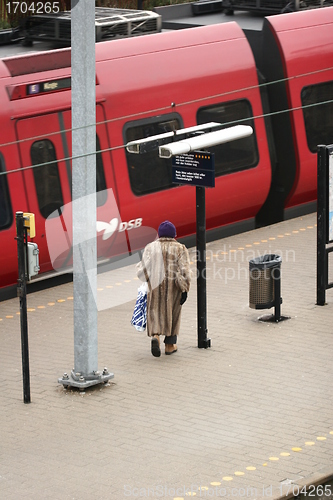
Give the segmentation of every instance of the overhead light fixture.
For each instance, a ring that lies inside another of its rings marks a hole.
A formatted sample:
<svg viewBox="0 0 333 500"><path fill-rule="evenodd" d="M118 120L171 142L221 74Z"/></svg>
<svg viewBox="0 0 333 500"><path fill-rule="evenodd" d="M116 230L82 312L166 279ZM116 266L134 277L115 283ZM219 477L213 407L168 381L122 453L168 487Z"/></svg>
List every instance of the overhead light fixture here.
<svg viewBox="0 0 333 500"><path fill-rule="evenodd" d="M243 125L239 125L213 132L206 133L164 145L159 147L159 154L160 158L170 158L175 155L186 154L192 151L201 150L224 143L247 137L253 134L253 130L251 126Z"/></svg>
<svg viewBox="0 0 333 500"><path fill-rule="evenodd" d="M141 139L135 141L131 141L126 144L126 149L129 153L133 153L138 154L154 150L173 137L179 137L184 136L184 140L187 135L191 135L195 134L204 133L208 130L223 126L221 123L214 122L210 122L205 124L177 130Z"/></svg>

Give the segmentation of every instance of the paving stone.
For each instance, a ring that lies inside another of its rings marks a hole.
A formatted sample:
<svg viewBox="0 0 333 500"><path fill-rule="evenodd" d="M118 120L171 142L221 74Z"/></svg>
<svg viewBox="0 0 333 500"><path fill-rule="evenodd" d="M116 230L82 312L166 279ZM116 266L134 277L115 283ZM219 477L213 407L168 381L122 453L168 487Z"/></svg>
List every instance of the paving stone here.
<svg viewBox="0 0 333 500"><path fill-rule="evenodd" d="M70 372L74 363L72 283L28 295L28 304L31 404L25 405L23 401L19 311L18 298L0 303L1 446L0 453L0 499L71 499L86 500L133 498L188 498L191 487L201 499L209 491L217 498L250 496L267 497L281 492L281 482L288 479L310 478L314 474L333 466L333 368L331 358L333 343L333 291L326 291L327 306L316 306L316 217L313 214L207 244L208 335L212 340L210 349L197 349L196 286L194 280L183 312L177 355L153 358L150 353L150 342L146 334L136 332L130 324L138 282L135 278L135 266L114 270L100 278L98 325L98 359L100 370L106 365L116 376L107 384L80 391L73 389L66 390L56 382L64 372ZM248 304L249 282L248 259L266 253L280 253L282 257L282 314L292 318L280 323L264 323L257 320L260 316L272 314L273 310L252 310Z"/></svg>

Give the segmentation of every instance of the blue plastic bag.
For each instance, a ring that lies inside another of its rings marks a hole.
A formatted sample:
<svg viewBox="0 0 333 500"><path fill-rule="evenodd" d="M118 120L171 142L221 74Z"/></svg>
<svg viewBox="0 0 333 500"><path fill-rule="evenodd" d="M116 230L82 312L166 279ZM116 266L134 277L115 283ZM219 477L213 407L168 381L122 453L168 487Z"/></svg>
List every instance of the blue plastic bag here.
<svg viewBox="0 0 333 500"><path fill-rule="evenodd" d="M147 319L147 283L143 283L138 289L138 293L131 322L131 323L137 331L145 331L146 327Z"/></svg>

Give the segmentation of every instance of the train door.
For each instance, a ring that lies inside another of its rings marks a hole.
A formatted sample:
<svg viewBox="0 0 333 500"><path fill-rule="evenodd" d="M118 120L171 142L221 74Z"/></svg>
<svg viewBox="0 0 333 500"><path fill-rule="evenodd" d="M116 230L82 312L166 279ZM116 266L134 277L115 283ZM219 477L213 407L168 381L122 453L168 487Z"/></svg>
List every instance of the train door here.
<svg viewBox="0 0 333 500"><path fill-rule="evenodd" d="M41 272L49 271L54 267L61 267L60 262L64 265L71 249L71 237L68 233L68 228L64 227L62 234L58 234L59 230L59 224L64 225L71 200L71 167L68 153L61 128L61 121L62 113L58 112L17 120L16 126L20 155L27 195L29 211L36 214L36 237L34 241L38 244ZM59 248L56 252L60 259L56 266L52 266L46 233L46 221L58 236L58 242Z"/></svg>
<svg viewBox="0 0 333 500"><path fill-rule="evenodd" d="M97 104L96 109L96 166L97 218L97 250L99 259L108 259L114 256L128 254L128 244L125 232L122 228L120 200L115 179L114 168L112 161L110 150L110 141L108 135L104 110L102 104ZM72 156L71 116L71 112L67 111L62 114L62 127L65 132L66 140L68 147L68 155Z"/></svg>
<svg viewBox="0 0 333 500"><path fill-rule="evenodd" d="M27 191L29 210L36 214L36 241L39 245L41 272L53 269L60 270L72 264L72 203L71 188L72 183L71 160L72 151L71 128L71 111L67 110L56 113L18 120L16 125L22 164ZM111 162L109 144L102 105L97 105L96 110L97 131L96 144L97 153L96 161L97 216L98 257L107 258L128 252L125 234L119 232L121 221L118 195L116 189L113 168Z"/></svg>

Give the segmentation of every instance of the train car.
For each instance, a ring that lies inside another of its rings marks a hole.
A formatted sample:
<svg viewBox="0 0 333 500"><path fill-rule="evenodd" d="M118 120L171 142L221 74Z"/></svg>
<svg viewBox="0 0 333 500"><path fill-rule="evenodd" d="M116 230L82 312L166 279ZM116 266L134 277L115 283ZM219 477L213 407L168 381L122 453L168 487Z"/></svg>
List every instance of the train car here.
<svg viewBox="0 0 333 500"><path fill-rule="evenodd" d="M169 218L175 223L179 238L195 232L195 189L190 186L173 186L171 176L171 160L160 159L156 150L140 155L129 155L123 146L131 140L211 121L226 123L241 120L254 128L253 136L216 148L216 184L207 197L207 227L211 228L244 220L253 220L268 194L271 181L271 173L264 121L260 118L262 110L254 59L244 34L235 22L229 24L147 36L134 40L130 39L99 43L96 47L97 150L104 151L97 156L98 188L107 198L99 201L97 216L99 223L115 225L115 232L103 240L103 231L98 232L98 253L100 258L114 256L128 250L125 243L130 242L130 251L142 248L150 233L146 228L157 228L162 219ZM16 278L15 235L14 214L18 210L36 213L36 242L39 246L41 274L70 263L71 255L70 203L71 199L71 112L69 49L2 60L2 77L0 81L3 106L1 114L2 128L8 129L1 150L4 171L10 172L2 182L8 184L8 218L1 232L7 251L1 255L2 284L14 283ZM119 231L131 222L131 230ZM51 245L46 233L53 235ZM29 168L44 162L48 165ZM232 52L236 57L227 57Z"/></svg>
<svg viewBox="0 0 333 500"><path fill-rule="evenodd" d="M272 135L271 143L274 143L274 159L272 159L273 179L269 195L257 218L265 222L276 222L300 213L310 212L316 210L317 188L317 144L333 144L333 67L332 63L333 43L333 6L323 9L303 11L296 14L265 17L262 33L262 60L256 57L257 64L265 79L269 105L267 112L271 115ZM269 148L273 153L273 145Z"/></svg>
<svg viewBox="0 0 333 500"><path fill-rule="evenodd" d="M176 224L178 237L183 238L195 233L195 189L191 186L172 185L171 160L159 159L157 149L138 155L127 153L125 146L129 141L214 121L225 127L238 123L251 125L254 134L250 137L214 147L216 179L215 188L209 189L206 199L207 229L213 232L220 228L251 229L264 213L265 223L275 219L273 207L281 207L280 221L286 209L314 202L316 159L308 144L304 119L307 108L300 109L311 85L320 87L333 79L331 65L333 48L328 33L333 27L333 7L316 11L315 23L311 23L313 11L269 17L261 57L262 67L257 71L258 61L243 31L235 22L100 43L96 46L96 67L97 229L98 259L105 260L137 251L153 238L161 220L168 218ZM0 255L0 288L15 284L17 277L15 211L36 213L36 242L40 249L41 276L56 270L61 272L71 266L72 250L71 225L71 131L70 48L7 58L0 60L1 128L3 132L0 149L0 180L0 240L4 250ZM274 57L288 79L282 81L282 92L265 91L262 83L274 78L273 72L269 73L269 64L274 65ZM325 115L325 134L311 140L322 142L329 137L328 130L332 130L332 104L321 105ZM320 37L326 48L319 57L321 44L316 35L321 23L327 25L326 34ZM289 128L277 118L281 115L287 117ZM303 41L303 48L295 40L298 35ZM279 100L275 104L274 93ZM310 29L311 37L305 33Z"/></svg>

